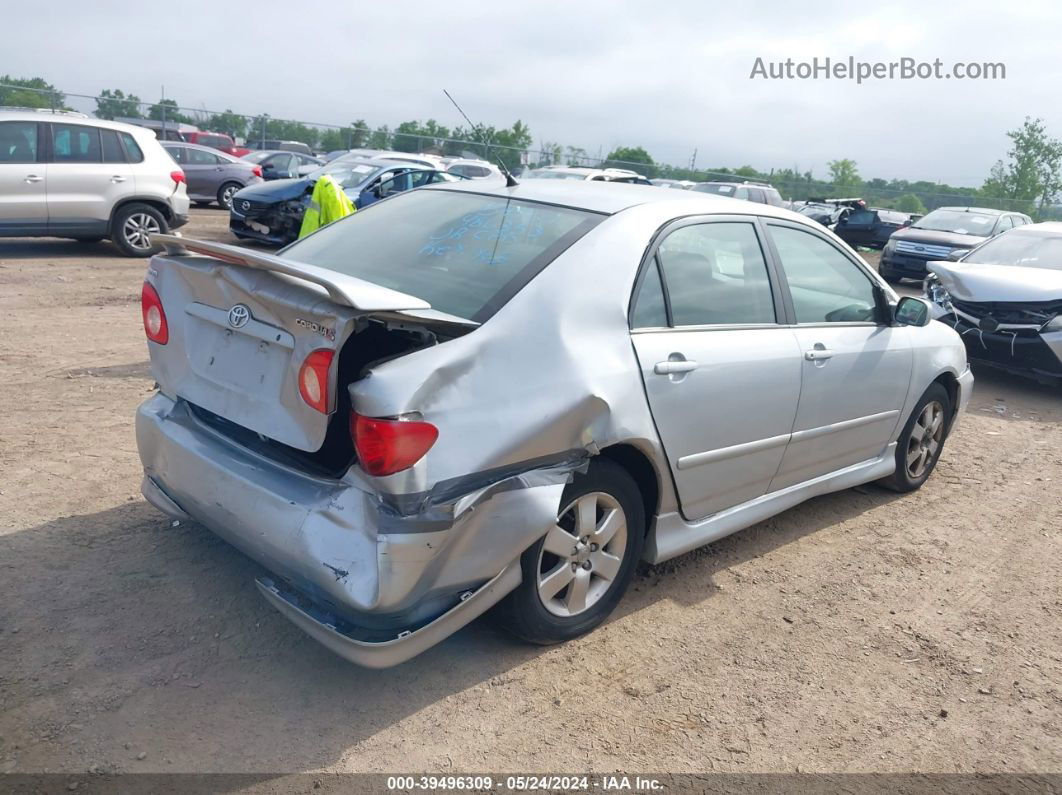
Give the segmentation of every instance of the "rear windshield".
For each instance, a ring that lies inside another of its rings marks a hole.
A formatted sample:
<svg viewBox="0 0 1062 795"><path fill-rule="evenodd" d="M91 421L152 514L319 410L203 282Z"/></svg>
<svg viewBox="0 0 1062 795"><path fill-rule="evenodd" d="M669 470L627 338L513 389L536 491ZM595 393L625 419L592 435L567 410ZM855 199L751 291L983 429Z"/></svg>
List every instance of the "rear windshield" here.
<svg viewBox="0 0 1062 795"><path fill-rule="evenodd" d="M978 248L963 259L964 263L1004 265L1038 268L1056 270L1062 270L1062 236L1031 232L1010 232L998 236Z"/></svg>
<svg viewBox="0 0 1062 795"><path fill-rule="evenodd" d="M912 226L917 229L987 237L991 232L999 216L986 214L952 210L938 209L928 214Z"/></svg>
<svg viewBox="0 0 1062 795"><path fill-rule="evenodd" d="M692 191L719 194L719 195L732 196L735 192L735 186L730 184L722 183L699 183L692 187Z"/></svg>
<svg viewBox="0 0 1062 795"><path fill-rule="evenodd" d="M282 256L359 278L423 299L437 311L483 323L551 261L605 217L594 213L492 196L437 190L417 190L376 204L328 226L284 249Z"/></svg>

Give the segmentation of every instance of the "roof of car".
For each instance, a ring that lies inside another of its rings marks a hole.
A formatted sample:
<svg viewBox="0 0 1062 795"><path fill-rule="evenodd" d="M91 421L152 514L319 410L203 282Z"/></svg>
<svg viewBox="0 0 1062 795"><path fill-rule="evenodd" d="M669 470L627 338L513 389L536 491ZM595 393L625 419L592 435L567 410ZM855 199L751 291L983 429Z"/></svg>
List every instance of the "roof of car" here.
<svg viewBox="0 0 1062 795"><path fill-rule="evenodd" d="M527 179L510 188L502 182L484 181L472 181L425 187L426 190L449 190L507 197L570 207L599 213L612 214L637 205L662 202L691 202L699 206L690 206L690 213L734 213L736 199L713 194L685 191L663 191L653 185L636 185L603 181ZM796 215L784 209L764 204L746 203L757 214L792 218Z"/></svg>
<svg viewBox="0 0 1062 795"><path fill-rule="evenodd" d="M993 208L987 208L971 206L944 206L935 209L962 212L966 212L993 215L1001 215L1009 212Z"/></svg>
<svg viewBox="0 0 1062 795"><path fill-rule="evenodd" d="M0 119L10 121L14 120L23 121L51 121L101 127L134 133L148 133L155 134L149 128L106 119L101 119L74 112L52 112L47 109L31 110L6 110L0 109Z"/></svg>

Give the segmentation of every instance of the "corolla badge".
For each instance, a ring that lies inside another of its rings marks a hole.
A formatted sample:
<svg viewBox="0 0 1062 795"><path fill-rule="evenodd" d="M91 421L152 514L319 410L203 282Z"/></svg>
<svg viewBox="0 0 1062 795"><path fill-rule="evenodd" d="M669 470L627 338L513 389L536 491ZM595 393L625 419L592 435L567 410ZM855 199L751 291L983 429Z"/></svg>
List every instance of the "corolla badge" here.
<svg viewBox="0 0 1062 795"><path fill-rule="evenodd" d="M250 310L245 304L236 304L228 311L228 324L233 328L237 329L246 325L250 318Z"/></svg>

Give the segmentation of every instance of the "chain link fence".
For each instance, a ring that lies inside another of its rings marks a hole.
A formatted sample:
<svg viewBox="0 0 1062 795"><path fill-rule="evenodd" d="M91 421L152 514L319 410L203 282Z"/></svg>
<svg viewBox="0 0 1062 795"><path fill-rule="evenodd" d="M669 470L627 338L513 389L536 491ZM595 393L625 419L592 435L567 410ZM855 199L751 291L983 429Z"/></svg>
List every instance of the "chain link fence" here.
<svg viewBox="0 0 1062 795"><path fill-rule="evenodd" d="M872 206L894 207L912 212L928 211L941 206L980 206L1023 212L1034 216L1059 217L1058 208L1048 206L1042 214L1034 201L982 196L976 189L956 188L948 193L926 188L934 183L913 183L908 187L891 187L867 182L845 185L795 175L791 169L781 172L714 171L660 163L644 163L593 157L581 149L559 145L515 147L488 140L473 140L399 131L385 127L371 128L363 122L341 125L274 117L266 113L250 114L179 105L164 98L152 104L118 92L93 95L54 91L0 83L0 106L16 104L20 97L34 97L36 106L56 110L70 110L92 116L159 125L180 132L182 125L191 125L200 130L225 133L247 148L266 148L276 141L299 141L317 152L362 148L415 152L503 161L517 175L524 169L556 165L625 168L648 177L693 181L761 181L773 185L786 200L801 201L818 198L862 197Z"/></svg>

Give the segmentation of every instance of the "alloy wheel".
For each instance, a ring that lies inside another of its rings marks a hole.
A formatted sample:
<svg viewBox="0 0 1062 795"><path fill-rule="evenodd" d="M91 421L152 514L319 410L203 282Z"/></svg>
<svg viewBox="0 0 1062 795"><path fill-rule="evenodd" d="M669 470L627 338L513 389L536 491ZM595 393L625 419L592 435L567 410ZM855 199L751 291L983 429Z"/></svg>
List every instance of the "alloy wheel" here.
<svg viewBox="0 0 1062 795"><path fill-rule="evenodd" d="M906 456L907 471L910 478L919 479L936 458L943 440L944 426L944 408L939 401L930 401L923 408L909 435Z"/></svg>
<svg viewBox="0 0 1062 795"><path fill-rule="evenodd" d="M547 533L538 561L537 591L542 604L549 613L563 617L571 617L583 613L603 598L620 572L628 544L627 518L616 498L604 492L594 492L577 498L561 511L557 522Z"/></svg>
<svg viewBox="0 0 1062 795"><path fill-rule="evenodd" d="M230 209L232 204L232 198L239 187L229 184L221 191L220 202L224 209Z"/></svg>
<svg viewBox="0 0 1062 795"><path fill-rule="evenodd" d="M146 213L133 213L126 220L123 226L123 237L133 248L146 250L151 248L150 235L161 232L161 227L156 218Z"/></svg>

